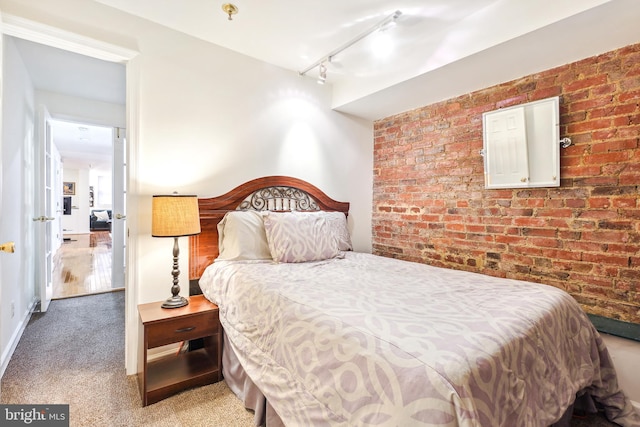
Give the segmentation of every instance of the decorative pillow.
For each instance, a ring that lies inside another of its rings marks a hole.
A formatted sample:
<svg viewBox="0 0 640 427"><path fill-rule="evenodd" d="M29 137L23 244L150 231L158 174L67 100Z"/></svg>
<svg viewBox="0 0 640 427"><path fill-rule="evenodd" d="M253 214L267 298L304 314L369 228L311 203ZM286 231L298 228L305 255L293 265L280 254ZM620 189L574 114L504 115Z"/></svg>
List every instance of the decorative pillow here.
<svg viewBox="0 0 640 427"><path fill-rule="evenodd" d="M97 219L99 221L104 221L106 222L110 220L109 216L107 211L94 211L93 214Z"/></svg>
<svg viewBox="0 0 640 427"><path fill-rule="evenodd" d="M330 231L334 236L337 239L339 250L344 251L352 251L353 247L348 228L346 215L341 212L316 211L312 212L305 212L297 211L294 213L301 215L317 215L323 217L326 221Z"/></svg>
<svg viewBox="0 0 640 427"><path fill-rule="evenodd" d="M264 214L264 224L268 243L273 260L277 262L293 263L323 260L337 257L340 253L336 239L330 231L325 218L319 215L301 215L293 212L279 213L270 213Z"/></svg>
<svg viewBox="0 0 640 427"><path fill-rule="evenodd" d="M260 260L264 259L268 260L272 259L271 253L267 241L264 225L261 214L255 211L233 211L226 214L217 226L219 235L219 255L217 260Z"/></svg>

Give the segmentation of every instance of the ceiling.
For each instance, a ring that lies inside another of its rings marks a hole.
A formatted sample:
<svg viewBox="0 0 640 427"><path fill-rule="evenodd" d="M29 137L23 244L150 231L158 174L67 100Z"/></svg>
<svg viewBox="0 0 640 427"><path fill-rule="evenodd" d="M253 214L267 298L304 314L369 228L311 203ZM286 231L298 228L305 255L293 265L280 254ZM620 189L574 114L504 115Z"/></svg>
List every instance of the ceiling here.
<svg viewBox="0 0 640 427"><path fill-rule="evenodd" d="M112 128L106 127L96 126L73 122L56 120L51 120L51 127L53 140L61 156L64 168L73 169L91 169L105 171L111 171L113 154L112 150L113 132Z"/></svg>
<svg viewBox="0 0 640 427"><path fill-rule="evenodd" d="M267 1L232 0L239 10L229 21L222 8L223 0L93 0L108 6L297 73L353 40L396 11L402 12L394 28L368 36L335 56L327 66L327 81L332 91L332 108L372 120L378 119L611 50L639 41L640 1L634 0L274 0ZM384 56L374 45L384 35L391 48ZM319 72L317 68L308 71L307 78L317 78Z"/></svg>
<svg viewBox="0 0 640 427"><path fill-rule="evenodd" d="M640 38L636 25L640 20L640 1L634 0L347 0L274 0L268 1L232 0L239 10L230 21L222 9L222 0L92 0L102 4L297 73L308 68L367 32L396 11L402 12L394 27L368 35L326 61L328 86L332 92L332 108L367 119L375 120L638 42ZM125 90L124 66L17 39L17 45L37 89L68 94L107 102L124 104ZM69 159L72 151L79 155L76 124L54 130L60 139L59 150ZM383 56L377 43L383 36L390 48ZM304 78L318 78L318 68L311 68Z"/></svg>

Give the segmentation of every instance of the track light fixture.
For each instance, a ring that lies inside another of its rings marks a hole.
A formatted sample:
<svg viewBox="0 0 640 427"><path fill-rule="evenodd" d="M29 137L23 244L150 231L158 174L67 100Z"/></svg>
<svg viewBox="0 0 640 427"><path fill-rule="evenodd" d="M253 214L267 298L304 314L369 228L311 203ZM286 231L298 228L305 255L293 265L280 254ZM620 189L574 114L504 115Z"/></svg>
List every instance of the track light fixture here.
<svg viewBox="0 0 640 427"><path fill-rule="evenodd" d="M308 72L314 68L319 67L319 76L318 83L323 85L326 80L326 73L327 69L325 63L331 61L333 57L350 47L369 35L379 30L386 29L388 26L396 24L396 20L401 16L402 12L399 9L366 31L357 36L348 42L327 54L303 70L299 72L299 76L303 76Z"/></svg>
<svg viewBox="0 0 640 427"><path fill-rule="evenodd" d="M319 66L319 76L317 82L319 84L324 84L326 80L326 73L327 69L324 63L321 63Z"/></svg>

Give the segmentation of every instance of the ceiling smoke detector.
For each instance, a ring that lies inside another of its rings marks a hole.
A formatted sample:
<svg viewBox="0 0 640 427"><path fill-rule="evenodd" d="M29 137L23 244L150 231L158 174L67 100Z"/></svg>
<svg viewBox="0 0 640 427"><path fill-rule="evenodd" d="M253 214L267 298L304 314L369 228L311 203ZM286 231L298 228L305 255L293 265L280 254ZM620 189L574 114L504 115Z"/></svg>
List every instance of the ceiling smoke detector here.
<svg viewBox="0 0 640 427"><path fill-rule="evenodd" d="M222 5L222 9L228 16L228 20L232 20L232 15L237 14L238 12L238 8L234 4L228 3L226 3Z"/></svg>

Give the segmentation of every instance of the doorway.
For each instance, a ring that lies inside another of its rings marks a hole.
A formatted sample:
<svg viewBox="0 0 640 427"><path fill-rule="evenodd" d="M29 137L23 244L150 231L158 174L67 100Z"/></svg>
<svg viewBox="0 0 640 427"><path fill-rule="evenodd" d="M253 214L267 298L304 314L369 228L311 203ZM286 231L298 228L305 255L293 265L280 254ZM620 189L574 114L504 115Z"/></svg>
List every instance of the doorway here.
<svg viewBox="0 0 640 427"><path fill-rule="evenodd" d="M55 299L122 290L124 282L114 283L111 278L120 272L112 272L112 268L125 267L113 262L113 215L114 201L113 176L122 173L114 161L113 128L63 120L50 120L53 144L57 149L60 164L62 187L63 211L56 211L60 221L59 230L62 240L55 253L52 273L53 291L52 298Z"/></svg>
<svg viewBox="0 0 640 427"><path fill-rule="evenodd" d="M67 290L76 288L72 295L91 293L113 288L114 277L124 278L124 262L113 263L111 258L114 245L107 241L113 236L109 232L91 237L90 213L113 211L113 176L123 176L124 164L113 162L116 137L126 121L126 68L124 64L106 61L18 38L12 38L26 68L34 90L34 101L38 109L46 111L45 124L38 122L39 126L50 130L53 152L45 157L59 162L60 177L48 178L44 187L53 193L51 215L44 215L47 227L54 231L45 233L54 244L43 249L46 253L67 252L68 244L86 240L84 255L73 257L74 263L70 262L69 253L56 255L56 276ZM52 293L40 291L40 310L45 311ZM96 265L80 265L76 262L82 259L97 261L95 254L99 250L103 261ZM64 215L65 197L69 198L70 214ZM90 187L94 188L93 207L90 206ZM117 281L119 288L124 287L124 279ZM71 296L68 291L54 297ZM73 265L73 270L60 266L63 259L65 267ZM48 271L53 276L53 261ZM40 194L41 190L36 184L36 194ZM118 211L119 217L124 217L124 211ZM36 259L36 265L44 264ZM78 283L86 289L77 288ZM94 270L96 274L86 275Z"/></svg>

